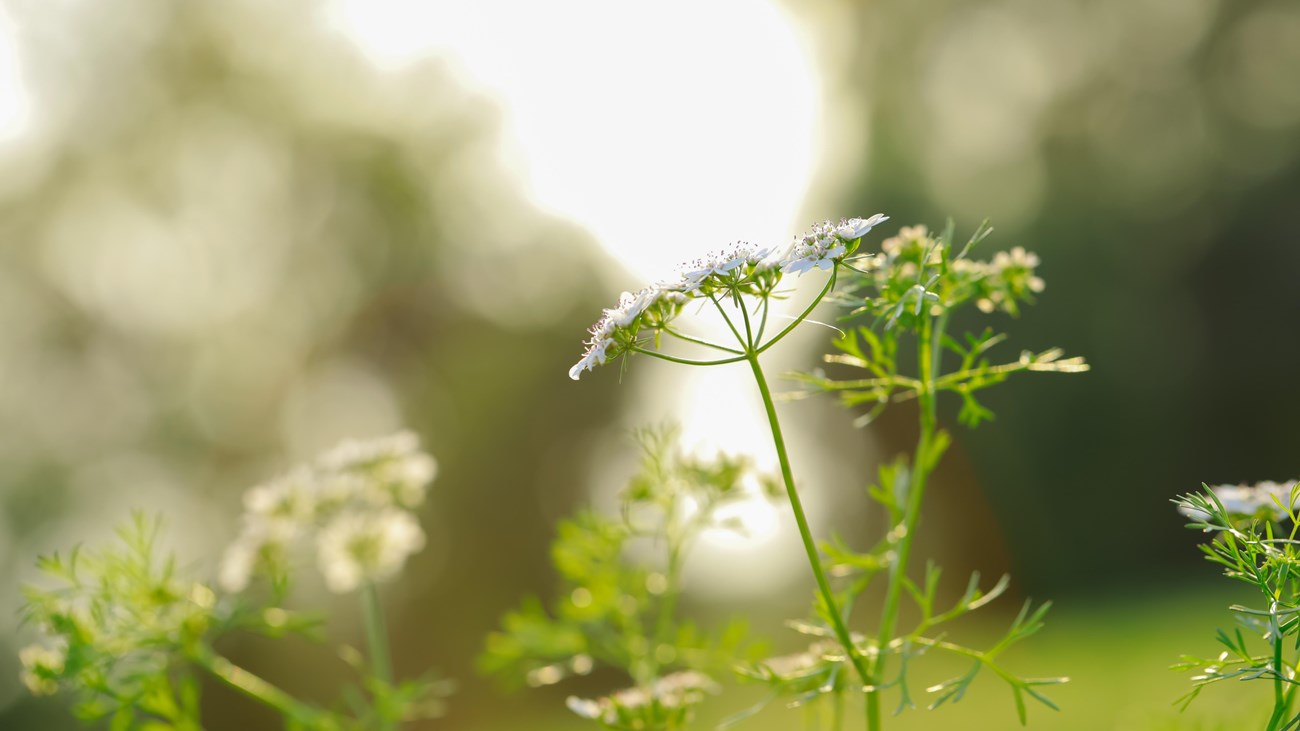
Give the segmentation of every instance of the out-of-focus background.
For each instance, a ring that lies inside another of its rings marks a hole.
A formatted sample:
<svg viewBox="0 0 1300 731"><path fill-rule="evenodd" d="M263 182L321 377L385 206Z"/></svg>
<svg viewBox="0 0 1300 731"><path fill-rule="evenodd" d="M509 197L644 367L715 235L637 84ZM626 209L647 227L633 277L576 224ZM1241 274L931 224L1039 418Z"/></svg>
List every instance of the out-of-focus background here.
<svg viewBox="0 0 1300 731"><path fill-rule="evenodd" d="M970 2L720 0L706 3L309 1L3 0L0 20L0 610L15 621L0 622L0 729L75 729L61 699L29 699L19 683L17 609L36 554L105 540L134 507L164 515L177 551L200 573L236 532L242 491L342 438L413 428L440 462L440 473L422 516L430 544L387 591L399 673L437 668L460 685L437 729L583 728L562 706L569 686L505 694L472 670L484 636L525 595L552 592L547 550L555 521L627 477L634 454L627 430L672 416L695 441L772 458L744 371L693 372L643 360L572 382L565 375L599 309L698 252L738 239L780 244L815 220L885 212L894 218L867 246L901 224L994 221L990 249L1021 245L1040 253L1047 292L1011 329L1009 352L1059 345L1093 363L1088 375L1027 377L991 393L998 420L974 433L950 423L958 440L931 494L923 549L951 571L1013 572L1017 595L1056 601L1047 629L1013 659L1029 675L1071 674L1074 682L1053 694L1064 710L1031 709L1032 729L1242 728L1257 723L1251 686L1215 688L1181 717L1171 705L1189 681L1165 669L1183 652L1208 654L1234 594L1199 556L1168 499L1206 483L1295 478L1299 474L1300 250L1300 5L1282 0L993 0ZM852 431L850 414L819 400L783 405L818 530L862 537L876 527L862 491L877 461L909 447L912 415L901 407L867 430ZM790 644L780 620L802 613L811 591L787 512L755 506L752 542L712 541L697 553L688 610L706 617L745 611L756 630ZM229 651L295 690L326 693L344 672L317 649L249 644ZM897 728L1013 728L1014 716L1005 689L990 680L955 708L903 714ZM273 728L267 717L221 695L212 728ZM334 636L360 641L353 608L309 587L301 601L335 611ZM806 332L779 355L781 367L812 367L826 346L825 333ZM748 727L790 729L799 714L775 709Z"/></svg>

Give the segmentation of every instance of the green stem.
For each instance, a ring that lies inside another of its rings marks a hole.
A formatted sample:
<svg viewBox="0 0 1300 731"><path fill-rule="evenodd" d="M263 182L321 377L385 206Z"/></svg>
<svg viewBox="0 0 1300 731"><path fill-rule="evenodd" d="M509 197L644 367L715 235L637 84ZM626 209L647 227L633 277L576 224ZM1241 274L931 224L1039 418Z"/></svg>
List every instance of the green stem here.
<svg viewBox="0 0 1300 731"><path fill-rule="evenodd" d="M1275 673L1274 682L1275 708L1273 719L1270 723L1270 729L1278 722L1282 720L1279 716L1284 716L1284 694L1282 684L1282 664L1283 658L1281 633L1276 629L1279 622L1275 613L1273 619L1274 627L1272 641L1274 654L1273 661L1273 668ZM1272 608L1276 613L1276 601Z"/></svg>
<svg viewBox="0 0 1300 731"><path fill-rule="evenodd" d="M759 347L756 352L761 354L783 338L810 315L813 310L832 289L837 279L838 265L833 268L830 276L822 291L818 294L802 313L793 319L791 323L766 343Z"/></svg>
<svg viewBox="0 0 1300 731"><path fill-rule="evenodd" d="M918 337L918 373L920 377L917 392L920 415L920 433L917 447L914 454L907 499L901 523L890 530L897 541L890 570L876 645L880 650L870 660L868 685L880 682L885 670L887 657L884 650L892 640L896 627L902 590L929 471L932 467L930 455L936 432L937 416L935 382L938 365L937 346L941 341L947 317L942 315L936 320L924 319ZM881 728L881 720L878 694L872 693L867 696L868 728L874 731Z"/></svg>
<svg viewBox="0 0 1300 731"><path fill-rule="evenodd" d="M666 585L657 617L654 641L650 649L652 666L656 677L659 673L658 649L669 641L668 635L672 627L677 601L680 593L679 589L680 577L681 553L678 546L672 544L668 550L667 565L665 569Z"/></svg>
<svg viewBox="0 0 1300 731"><path fill-rule="evenodd" d="M360 593L366 637L370 653L370 662L374 677L386 686L393 687L393 674L385 622L376 587L373 582L366 582L362 588ZM382 711L379 715L380 731L390 731L396 728L396 724Z"/></svg>
<svg viewBox="0 0 1300 731"><path fill-rule="evenodd" d="M1283 639L1280 631L1275 631L1272 638L1273 660L1273 667L1276 673L1274 680L1274 709L1267 726L1268 731L1272 731L1286 727L1291 715L1291 711L1295 700L1296 685L1284 681L1282 677L1284 662ZM1280 622L1274 614L1273 620L1275 625ZM1276 613L1276 603L1272 609Z"/></svg>
<svg viewBox="0 0 1300 731"><path fill-rule="evenodd" d="M699 338L682 333L669 327L665 326L662 330L666 333L685 341L718 350L738 355L744 355L742 351Z"/></svg>
<svg viewBox="0 0 1300 731"><path fill-rule="evenodd" d="M741 335L731 319L727 314L724 308L716 298L710 295L709 298L721 315L736 339L744 347L748 348L747 342Z"/></svg>
<svg viewBox="0 0 1300 731"><path fill-rule="evenodd" d="M281 715L299 725L315 728L331 728L333 724L324 725L326 714L307 704L302 702L258 676L238 666L204 646L192 652L189 656L196 664L233 689L257 701L278 711Z"/></svg>
<svg viewBox="0 0 1300 731"><path fill-rule="evenodd" d="M753 350L757 342L754 336L754 332L748 311L743 301L737 296L737 305L743 317L743 321L745 330L745 340L744 347L748 350Z"/></svg>
<svg viewBox="0 0 1300 731"><path fill-rule="evenodd" d="M769 297L762 297L760 300L760 306L762 309L762 314L755 338L754 343L761 342L766 326L770 309L769 304Z"/></svg>
<svg viewBox="0 0 1300 731"><path fill-rule="evenodd" d="M833 694L832 704L831 727L832 731L842 731L843 727L843 702L844 704L843 694L840 690L836 690Z"/></svg>
<svg viewBox="0 0 1300 731"><path fill-rule="evenodd" d="M639 353L671 362L688 365L701 366L708 366L721 365L740 362L747 359L747 355L740 355L733 357L708 361L701 361L673 356L636 346L634 346L628 349L632 352Z"/></svg>
<svg viewBox="0 0 1300 731"><path fill-rule="evenodd" d="M864 684L871 685L871 678L845 624L824 570L805 514L795 486L785 443L770 390L758 360L758 352L751 352L748 358L764 404L789 501L791 505L806 554L821 596L826 605L834 633L852 662Z"/></svg>

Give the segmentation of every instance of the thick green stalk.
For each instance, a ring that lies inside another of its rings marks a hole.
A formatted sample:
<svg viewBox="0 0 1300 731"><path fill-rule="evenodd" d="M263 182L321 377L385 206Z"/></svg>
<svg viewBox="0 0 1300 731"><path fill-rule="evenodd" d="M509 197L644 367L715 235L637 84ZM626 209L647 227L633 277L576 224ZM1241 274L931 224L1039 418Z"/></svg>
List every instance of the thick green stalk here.
<svg viewBox="0 0 1300 731"><path fill-rule="evenodd" d="M385 623L376 588L373 582L366 582L360 592L366 636L370 654L370 662L375 678L390 687L393 682L393 675ZM380 731L392 731L397 725L386 719L386 715L381 712Z"/></svg>
<svg viewBox="0 0 1300 731"><path fill-rule="evenodd" d="M936 432L937 417L935 383L938 364L937 355L947 317L941 316L936 320L924 319L918 338L918 373L920 377L917 391L920 416L920 432L908 486L908 495L901 524L891 529L898 537L890 570L876 645L881 650L870 659L868 686L882 681L887 659L883 650L892 641L897 622L902 590L928 475L932 465L929 458ZM872 731L882 728L878 693L868 693L867 698L868 728Z"/></svg>
<svg viewBox="0 0 1300 731"><path fill-rule="evenodd" d="M307 727L322 728L322 713L311 706L302 702L258 676L236 665L206 647L201 647L190 653L191 659L199 666L233 689L276 710L287 719Z"/></svg>
<svg viewBox="0 0 1300 731"><path fill-rule="evenodd" d="M1277 673L1274 677L1274 709L1267 726L1267 731L1275 731L1286 727L1290 716L1295 696L1295 685L1287 683L1285 689L1281 673L1284 666L1284 653L1283 648L1284 640L1280 632L1274 631L1272 639L1273 659L1273 667ZM1276 612L1276 604L1272 610ZM1274 616L1274 623L1278 621Z"/></svg>
<svg viewBox="0 0 1300 731"><path fill-rule="evenodd" d="M1272 641L1274 656L1273 660L1274 678L1274 712L1269 724L1269 729L1274 729L1282 721L1284 701L1284 695L1282 685L1282 667L1283 657L1281 632L1277 629L1278 621L1276 615L1277 606L1275 600L1272 606L1274 627Z"/></svg>
<svg viewBox="0 0 1300 731"><path fill-rule="evenodd" d="M850 658L863 682L870 685L870 676L845 624L824 570L805 514L795 486L786 447L770 390L758 360L758 354L752 351L748 358L764 404L788 497L809 562L820 593L827 607L834 633Z"/></svg>
<svg viewBox="0 0 1300 731"><path fill-rule="evenodd" d="M666 586L660 604L653 641L650 650L650 661L656 676L660 671L660 663L658 657L658 648L668 642L678 599L680 595L680 575L682 559L682 548L675 522L670 519L668 527L665 531L667 547L665 574Z"/></svg>

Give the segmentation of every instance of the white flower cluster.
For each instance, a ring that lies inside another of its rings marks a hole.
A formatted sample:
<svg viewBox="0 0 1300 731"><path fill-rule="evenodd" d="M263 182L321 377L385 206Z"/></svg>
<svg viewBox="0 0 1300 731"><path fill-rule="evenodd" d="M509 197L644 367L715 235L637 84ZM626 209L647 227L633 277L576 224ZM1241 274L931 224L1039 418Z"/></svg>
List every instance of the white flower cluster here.
<svg viewBox="0 0 1300 731"><path fill-rule="evenodd" d="M770 294L783 273L802 273L815 268L827 270L849 253L861 237L888 218L881 213L867 219L857 218L843 220L838 224L827 222L816 224L808 234L798 237L784 249L760 248L741 241L701 258L679 265L677 279L652 285L635 293L623 292L615 308L604 310L601 318L590 329L582 358L569 370L569 377L577 381L582 373L621 355L635 345L641 329L660 330L678 314L689 299L713 297L719 292L765 296Z"/></svg>
<svg viewBox="0 0 1300 731"><path fill-rule="evenodd" d="M660 286L673 290L688 292L698 291L711 276L724 277L744 265L761 266L769 269L776 264L769 260L771 249L754 247L747 242L739 241L704 257L679 265L680 281Z"/></svg>
<svg viewBox="0 0 1300 731"><path fill-rule="evenodd" d="M682 671L665 676L652 683L649 688L635 687L617 691L611 695L593 700L571 696L565 701L568 708L579 716L598 721L610 726L618 726L626 717L639 715L641 711L672 711L685 709L702 702L707 694L719 692L720 688L710 677L695 671Z"/></svg>
<svg viewBox="0 0 1300 731"><path fill-rule="evenodd" d="M847 245L862 237L876 225L889 219L881 213L866 219L856 218L843 220L837 225L828 221L814 225L808 233L795 239L792 245L783 253L780 263L782 272L801 274L814 268L828 270L848 252Z"/></svg>
<svg viewBox="0 0 1300 731"><path fill-rule="evenodd" d="M635 338L640 318L653 308L659 317L658 321L661 325L674 317L687 300L687 295L682 290L659 285L644 288L636 293L622 292L617 307L603 310L603 315L589 330L591 337L584 342L585 348L583 356L569 371L569 377L577 381L583 371L589 371L625 350Z"/></svg>
<svg viewBox="0 0 1300 731"><path fill-rule="evenodd" d="M420 448L417 436L406 431L369 441L348 440L318 458L310 465L299 467L266 484L250 489L244 496L243 532L224 554L219 575L220 586L231 592L242 591L259 569L275 569L295 543L314 540L319 568L331 592L346 593L368 582L383 581L399 572L407 557L423 548L425 537L412 510L424 501L426 489L436 474L436 462Z"/></svg>
<svg viewBox="0 0 1300 731"><path fill-rule="evenodd" d="M1296 492L1297 480L1283 482L1266 481L1253 485L1217 485L1209 488L1228 513L1236 515L1250 516L1265 515L1275 522L1280 522L1288 518L1286 510L1288 505L1293 511L1300 507L1300 500L1292 501L1293 494L1300 498ZM1210 517L1205 511L1185 503L1180 503L1178 507L1179 512L1191 518L1204 520Z"/></svg>

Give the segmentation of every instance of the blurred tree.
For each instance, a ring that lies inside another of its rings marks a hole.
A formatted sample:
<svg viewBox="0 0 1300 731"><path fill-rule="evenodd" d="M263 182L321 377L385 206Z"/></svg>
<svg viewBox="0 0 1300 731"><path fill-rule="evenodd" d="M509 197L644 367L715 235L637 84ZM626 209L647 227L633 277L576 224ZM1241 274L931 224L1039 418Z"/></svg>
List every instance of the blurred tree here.
<svg viewBox="0 0 1300 731"><path fill-rule="evenodd" d="M569 392L565 370L596 301L581 301L592 270L590 240L573 227L543 217L524 200L496 156L497 114L488 100L460 87L435 60L389 76L374 70L324 24L315 2L175 3L155 0L13 5L38 123L8 155L0 205L0 499L6 524L0 583L14 587L37 554L103 534L133 507L163 513L186 556L214 556L231 537L241 491L344 435L374 435L406 424L422 434L444 470L423 517L431 544L409 567L406 592L392 603L398 668L415 673L433 664L450 676L468 677L478 643L524 587L542 588L551 523L579 493L585 431L612 417L612 382ZM299 690L332 688L344 666L307 654L252 660ZM71 721L27 700L0 712L2 727L58 729ZM247 707L213 703L215 728L251 728ZM17 673L0 673L0 706L17 696ZM455 705L468 717L477 706L472 684ZM324 669L302 678L303 665Z"/></svg>
<svg viewBox="0 0 1300 731"><path fill-rule="evenodd" d="M1062 343L1088 358L1095 370L1079 381L1035 383L1031 395L995 397L999 428L961 434L1007 535L1020 576L1036 594L1095 593L1101 585L1133 583L1195 566L1196 552L1167 500L1204 482L1291 478L1300 473L1294 446L1300 433L1300 390L1290 387L1300 343L1289 317L1299 303L1291 281L1300 259L1292 218L1300 192L1300 87L1293 82L1300 59L1300 11L1288 2L1040 2L992 0L974 3L819 3L813 12L826 26L843 29L821 45L832 91L862 101L864 124L847 126L842 149L863 149L868 164L853 189L840 195L846 210L885 209L900 220L939 223L948 214L970 227L987 215L1000 230L993 242L1025 245L1043 254L1043 275L1050 285L1034 315L1016 326L1025 343Z"/></svg>

